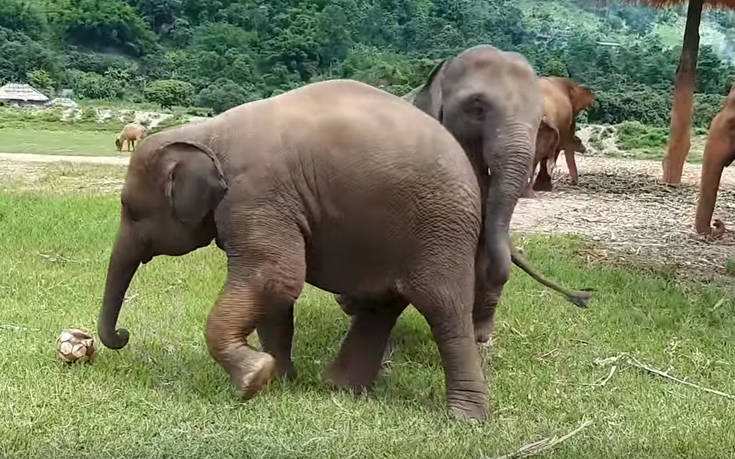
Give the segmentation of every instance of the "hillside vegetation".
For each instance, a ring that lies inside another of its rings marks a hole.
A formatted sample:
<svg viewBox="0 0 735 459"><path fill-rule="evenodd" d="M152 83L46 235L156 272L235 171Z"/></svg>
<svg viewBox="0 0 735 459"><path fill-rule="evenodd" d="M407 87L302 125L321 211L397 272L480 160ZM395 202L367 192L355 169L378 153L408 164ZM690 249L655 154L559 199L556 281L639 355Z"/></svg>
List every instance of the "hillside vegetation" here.
<svg viewBox="0 0 735 459"><path fill-rule="evenodd" d="M678 59L685 11L681 8L659 10L615 0L603 4L588 0L334 0L220 0L205 2L194 0L4 0L0 4L0 81L27 81L49 92L71 87L80 98L155 102L163 106L196 105L222 111L236 104L276 94L312 81L339 77L354 78L401 95L420 84L438 60L475 44L486 43L525 54L541 74L568 76L591 87L599 98L588 114L589 122L610 123L632 120L655 125L667 125L672 81ZM734 14L713 10L706 13L699 67L696 125L705 125L715 113L735 71L731 61Z"/></svg>

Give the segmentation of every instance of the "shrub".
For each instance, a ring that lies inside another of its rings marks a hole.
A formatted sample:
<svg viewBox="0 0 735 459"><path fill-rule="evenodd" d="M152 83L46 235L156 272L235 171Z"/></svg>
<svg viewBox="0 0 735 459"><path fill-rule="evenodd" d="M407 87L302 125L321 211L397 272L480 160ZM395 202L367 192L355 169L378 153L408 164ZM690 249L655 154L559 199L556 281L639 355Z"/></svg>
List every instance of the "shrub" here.
<svg viewBox="0 0 735 459"><path fill-rule="evenodd" d="M169 79L171 80L160 80L152 82L145 90L145 96L148 101L160 104L164 108L170 108L174 106L186 106L190 104L194 92L194 88L190 83L179 80Z"/></svg>
<svg viewBox="0 0 735 459"><path fill-rule="evenodd" d="M230 80L221 78L199 92L196 98L196 105L203 107L208 107L213 109L215 113L220 113L241 104L253 99L252 87L250 93L244 88Z"/></svg>
<svg viewBox="0 0 735 459"><path fill-rule="evenodd" d="M666 127L660 127L648 126L636 121L629 121L623 123L618 126L619 145L623 150L638 149L660 149L666 146L668 139L669 129Z"/></svg>
<svg viewBox="0 0 735 459"><path fill-rule="evenodd" d="M67 85L73 89L76 95L90 99L116 99L122 97L125 89L122 82L110 75L101 75L97 73L74 70L70 70L65 73L64 79Z"/></svg>
<svg viewBox="0 0 735 459"><path fill-rule="evenodd" d="M56 85L54 81L50 75L46 70L33 70L26 74L28 83L32 86L44 92L48 95L52 93Z"/></svg>

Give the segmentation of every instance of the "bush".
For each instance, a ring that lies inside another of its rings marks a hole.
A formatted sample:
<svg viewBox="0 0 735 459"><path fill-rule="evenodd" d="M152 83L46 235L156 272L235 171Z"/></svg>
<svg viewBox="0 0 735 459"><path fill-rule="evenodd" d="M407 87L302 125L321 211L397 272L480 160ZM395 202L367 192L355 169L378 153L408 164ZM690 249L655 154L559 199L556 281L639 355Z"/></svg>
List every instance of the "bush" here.
<svg viewBox="0 0 735 459"><path fill-rule="evenodd" d="M164 108L170 108L174 106L188 106L191 102L192 97L194 93L194 88L190 83L179 80L169 79L171 80L160 80L152 82L145 90L145 96L148 101L160 104Z"/></svg>
<svg viewBox="0 0 735 459"><path fill-rule="evenodd" d="M648 126L636 121L629 121L623 123L618 126L619 145L623 150L638 149L659 149L665 147L668 140L669 128Z"/></svg>
<svg viewBox="0 0 735 459"><path fill-rule="evenodd" d="M244 88L230 80L222 78L217 80L212 84L200 91L196 98L196 105L203 107L208 107L213 109L215 113L220 113L234 107L254 99L252 90L250 93Z"/></svg>
<svg viewBox="0 0 735 459"><path fill-rule="evenodd" d="M122 97L125 89L122 82L109 75L101 75L97 73L74 70L66 71L64 80L69 87L74 90L75 94L84 98L93 99L116 99Z"/></svg>
<svg viewBox="0 0 735 459"><path fill-rule="evenodd" d="M29 84L50 96L56 86L55 82L47 71L43 70L34 70L27 73L26 77Z"/></svg>

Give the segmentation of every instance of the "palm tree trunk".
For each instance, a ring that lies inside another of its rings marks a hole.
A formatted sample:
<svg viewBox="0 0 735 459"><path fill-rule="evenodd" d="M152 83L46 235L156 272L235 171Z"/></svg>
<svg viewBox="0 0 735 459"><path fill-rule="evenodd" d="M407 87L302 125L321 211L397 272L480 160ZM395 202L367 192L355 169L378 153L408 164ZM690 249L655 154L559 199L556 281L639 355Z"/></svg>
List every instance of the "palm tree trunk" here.
<svg viewBox="0 0 735 459"><path fill-rule="evenodd" d="M696 70L700 40L699 31L703 6L703 0L690 0L689 5L683 47L675 81L674 98L671 113L671 123L668 150L663 162L663 181L668 184L680 184L682 172L690 147L690 142L693 112L694 92L696 81Z"/></svg>

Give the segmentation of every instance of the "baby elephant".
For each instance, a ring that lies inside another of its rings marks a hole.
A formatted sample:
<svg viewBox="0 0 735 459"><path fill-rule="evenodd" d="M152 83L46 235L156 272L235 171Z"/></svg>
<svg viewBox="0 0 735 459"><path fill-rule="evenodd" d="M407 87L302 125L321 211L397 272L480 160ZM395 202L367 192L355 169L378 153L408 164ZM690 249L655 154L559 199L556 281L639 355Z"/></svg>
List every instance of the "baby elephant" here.
<svg viewBox="0 0 735 459"><path fill-rule="evenodd" d="M123 142L127 142L127 151L131 151L131 143L134 151L136 142L142 140L146 135L146 128L138 123L128 123L122 130L115 140L115 144L118 151L122 151Z"/></svg>
<svg viewBox="0 0 735 459"><path fill-rule="evenodd" d="M389 335L398 317L410 302L426 317L437 343L445 372L447 397L454 412L461 419L485 419L488 414L487 390L474 337L472 316L475 262L482 214L480 188L471 164L456 139L435 120L399 98L356 81L336 80L312 84L272 98L241 105L206 121L175 128L150 136L131 159L123 191L120 227L110 260L98 331L104 345L118 350L127 344L130 334L116 325L125 292L140 263L146 263L157 255L182 255L215 241L228 257L227 281L207 320L206 340L210 354L228 373L234 386L246 399L255 395L277 376L294 374L292 360L293 306L305 282L334 293L369 299L372 306L356 312L339 354L325 374L334 385L359 390L371 387L377 375ZM245 338L257 329L264 352L251 348Z"/></svg>

